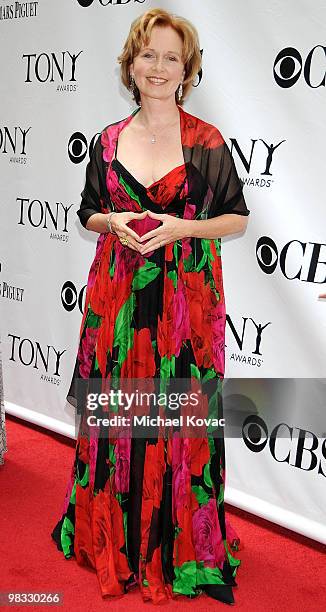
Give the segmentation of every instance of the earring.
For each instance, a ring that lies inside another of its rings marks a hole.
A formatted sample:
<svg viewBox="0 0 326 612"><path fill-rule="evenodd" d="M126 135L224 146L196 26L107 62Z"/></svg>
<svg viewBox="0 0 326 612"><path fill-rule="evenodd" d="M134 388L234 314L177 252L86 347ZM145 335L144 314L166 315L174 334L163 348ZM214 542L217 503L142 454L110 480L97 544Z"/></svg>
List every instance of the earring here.
<svg viewBox="0 0 326 612"><path fill-rule="evenodd" d="M130 76L129 90L132 92L134 99L136 98L135 91L136 87L137 87L135 83L134 77L135 76L131 75ZM139 99L138 105L141 106L141 102Z"/></svg>
<svg viewBox="0 0 326 612"><path fill-rule="evenodd" d="M183 88L182 83L180 83L178 88L177 93L178 101L180 101L182 97L183 93Z"/></svg>

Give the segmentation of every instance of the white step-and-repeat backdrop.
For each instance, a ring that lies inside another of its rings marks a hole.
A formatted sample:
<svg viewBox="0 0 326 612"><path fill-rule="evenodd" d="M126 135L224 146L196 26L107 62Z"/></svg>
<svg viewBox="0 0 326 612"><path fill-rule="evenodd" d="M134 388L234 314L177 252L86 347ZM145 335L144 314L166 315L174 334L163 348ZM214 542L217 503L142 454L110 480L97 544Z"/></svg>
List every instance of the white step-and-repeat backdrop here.
<svg viewBox="0 0 326 612"><path fill-rule="evenodd" d="M203 68L184 109L218 126L231 150L251 213L246 233L223 238L222 246L227 313L225 402L240 424L241 436L227 438L227 501L326 543L325 513L326 445L325 403L326 387L326 301L317 297L326 289L326 215L325 211L326 133L325 111L326 95L326 6L324 1L201 0L161 1L158 6L189 18L198 29L203 57ZM0 278L1 325L6 411L70 436L74 430L74 410L65 400L75 361L86 280L98 235L83 229L76 215L84 182L86 165L96 136L107 124L127 116L136 107L120 82L117 59L133 19L158 3L147 0L49 0L27 2L0 1L0 171L1 175Z"/></svg>

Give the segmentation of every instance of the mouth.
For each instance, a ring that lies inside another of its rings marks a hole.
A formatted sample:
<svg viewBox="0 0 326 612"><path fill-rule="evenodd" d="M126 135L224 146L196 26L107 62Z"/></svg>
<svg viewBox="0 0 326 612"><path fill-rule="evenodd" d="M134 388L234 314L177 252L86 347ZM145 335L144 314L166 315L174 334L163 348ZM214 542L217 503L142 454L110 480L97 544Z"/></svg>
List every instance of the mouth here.
<svg viewBox="0 0 326 612"><path fill-rule="evenodd" d="M149 82L155 85L161 85L167 82L167 79L165 79L157 77L147 77L147 80L149 80Z"/></svg>

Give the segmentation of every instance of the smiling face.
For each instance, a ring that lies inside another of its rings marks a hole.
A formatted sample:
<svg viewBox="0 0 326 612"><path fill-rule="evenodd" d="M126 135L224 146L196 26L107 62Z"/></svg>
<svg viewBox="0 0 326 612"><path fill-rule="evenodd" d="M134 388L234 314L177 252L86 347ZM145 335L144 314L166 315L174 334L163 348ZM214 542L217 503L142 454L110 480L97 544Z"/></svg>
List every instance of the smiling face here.
<svg viewBox="0 0 326 612"><path fill-rule="evenodd" d="M147 96L153 98L160 99L174 97L177 89L184 76L184 65L182 61L182 40L178 33L170 26L154 26L152 30L150 39L147 45L143 45L130 67L130 74L134 76L135 82L140 92L141 96Z"/></svg>

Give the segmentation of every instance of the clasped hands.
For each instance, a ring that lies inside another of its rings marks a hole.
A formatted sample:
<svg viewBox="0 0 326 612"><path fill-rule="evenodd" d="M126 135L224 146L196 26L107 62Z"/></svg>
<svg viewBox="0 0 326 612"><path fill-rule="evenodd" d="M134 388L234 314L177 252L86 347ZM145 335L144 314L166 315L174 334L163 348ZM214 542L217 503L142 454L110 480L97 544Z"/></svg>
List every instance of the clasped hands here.
<svg viewBox="0 0 326 612"><path fill-rule="evenodd" d="M141 213L129 212L117 212L111 216L111 227L113 231L118 237L123 244L136 251L144 255L148 252L152 251L178 239L186 237L186 220L178 218L168 214L164 214L155 213L149 210L146 210ZM154 220L160 221L161 225L140 236L127 225L134 220L143 220L147 215ZM128 242L126 245L126 238Z"/></svg>

